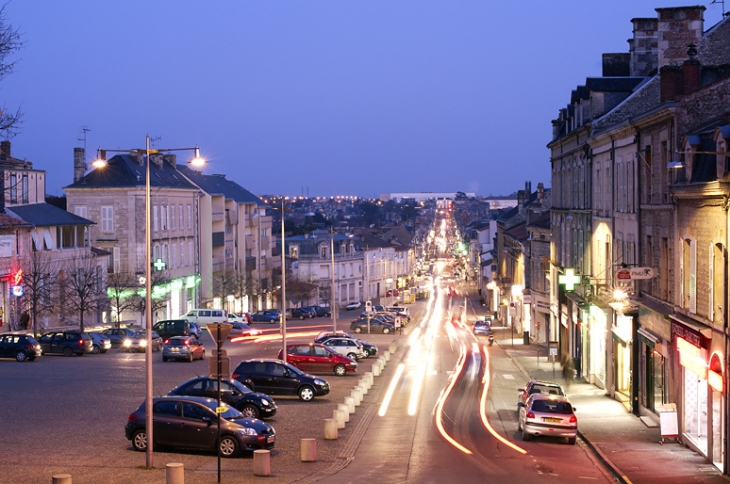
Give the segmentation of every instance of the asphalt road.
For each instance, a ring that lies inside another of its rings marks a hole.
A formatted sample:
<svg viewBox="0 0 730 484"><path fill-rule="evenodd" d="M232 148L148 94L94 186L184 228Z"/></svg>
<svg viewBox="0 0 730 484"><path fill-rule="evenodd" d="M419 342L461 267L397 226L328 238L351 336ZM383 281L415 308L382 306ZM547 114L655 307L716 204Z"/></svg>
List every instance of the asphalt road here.
<svg viewBox="0 0 730 484"><path fill-rule="evenodd" d="M155 451L154 470L143 470L146 454L133 451L124 434L124 426L128 417L145 399L145 354L126 354L117 348L105 354L68 357L45 355L33 362L18 363L10 359L0 360L0 483L17 484L50 482L52 474L71 473L74 483L164 483L165 463L183 462L186 469L186 484L217 482L217 459L215 454L197 453L159 449ZM269 421L277 431L277 443L272 453L272 475L267 482L292 482L315 473L333 464L340 449L353 427L341 430L339 441L322 441L324 418L332 418L332 412L356 384L373 361L362 360L358 373L340 377L321 375L331 383L331 394L305 403L294 397L275 397L279 414ZM195 376L207 374L207 361L162 363L160 353L153 353L153 392L155 396L165 394L180 383ZM262 343L226 343L225 347L232 361L232 370L241 359L259 357L276 358L281 345L280 339ZM330 318L316 318L308 320L287 322L288 341L311 341L315 333L333 328ZM252 454L248 453L239 458L223 460L223 482L239 482L242 477L252 477ZM317 463L300 463L300 438L318 438ZM390 335L362 336L382 349L399 336ZM347 329L356 315L353 311L341 314L339 329ZM205 330L201 339L209 355L214 344ZM267 333L278 333L278 325L254 324ZM354 414L353 425L360 417Z"/></svg>

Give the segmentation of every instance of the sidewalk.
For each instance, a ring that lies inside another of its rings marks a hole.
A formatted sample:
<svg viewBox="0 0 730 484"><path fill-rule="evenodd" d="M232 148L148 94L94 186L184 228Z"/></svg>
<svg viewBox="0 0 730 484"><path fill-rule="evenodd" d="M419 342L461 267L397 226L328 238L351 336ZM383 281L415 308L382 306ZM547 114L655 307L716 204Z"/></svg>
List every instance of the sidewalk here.
<svg viewBox="0 0 730 484"><path fill-rule="evenodd" d="M622 403L605 395L605 391L581 379L575 379L565 389L576 410L579 423L579 436L611 470L617 480L624 483L639 484L661 483L666 484L703 483L729 483L730 479L700 455L679 443L660 443L660 427L649 427L638 417L628 412ZM523 372L526 380L535 379L555 381L565 386L559 362L555 364L555 371L546 358L547 350L543 345L523 345L522 338L512 340L506 328L502 331L497 327L495 332L498 344ZM538 347L540 356L539 362L536 354Z"/></svg>

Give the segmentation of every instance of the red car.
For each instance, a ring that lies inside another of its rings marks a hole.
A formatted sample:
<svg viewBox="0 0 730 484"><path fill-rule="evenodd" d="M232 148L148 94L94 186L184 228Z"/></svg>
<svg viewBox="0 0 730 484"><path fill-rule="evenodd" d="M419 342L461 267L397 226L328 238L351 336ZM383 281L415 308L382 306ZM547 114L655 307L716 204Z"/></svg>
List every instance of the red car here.
<svg viewBox="0 0 730 484"><path fill-rule="evenodd" d="M345 356L338 354L321 344L313 343L307 344L295 344L287 345L287 362L305 372L333 372L335 375L342 376L349 372L355 372L357 369L357 362ZM281 360L283 355L280 349L278 358Z"/></svg>

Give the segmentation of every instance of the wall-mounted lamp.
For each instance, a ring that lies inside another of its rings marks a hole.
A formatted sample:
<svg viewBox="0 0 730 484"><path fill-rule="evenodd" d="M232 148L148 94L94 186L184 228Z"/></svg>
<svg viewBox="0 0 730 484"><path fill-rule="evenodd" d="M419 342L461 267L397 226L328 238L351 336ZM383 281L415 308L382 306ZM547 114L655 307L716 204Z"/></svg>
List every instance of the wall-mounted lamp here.
<svg viewBox="0 0 730 484"><path fill-rule="evenodd" d="M684 166L683 162L677 160L673 160L667 164L667 168L670 169L679 169L684 167Z"/></svg>

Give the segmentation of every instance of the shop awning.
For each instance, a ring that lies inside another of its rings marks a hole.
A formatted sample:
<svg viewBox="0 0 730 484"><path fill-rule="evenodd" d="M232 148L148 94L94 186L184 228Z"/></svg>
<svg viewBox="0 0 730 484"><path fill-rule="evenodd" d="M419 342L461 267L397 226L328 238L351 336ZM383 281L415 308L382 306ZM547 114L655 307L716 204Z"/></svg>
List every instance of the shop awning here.
<svg viewBox="0 0 730 484"><path fill-rule="evenodd" d="M638 330L638 335L643 342L648 346L655 349L656 344L661 342L661 338L660 338L641 326Z"/></svg>

